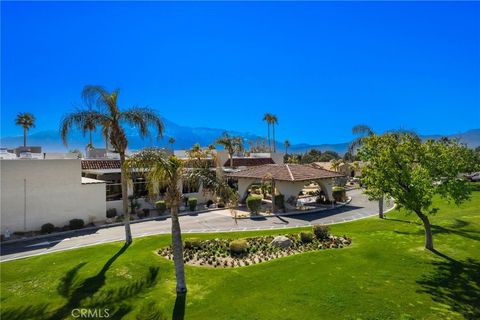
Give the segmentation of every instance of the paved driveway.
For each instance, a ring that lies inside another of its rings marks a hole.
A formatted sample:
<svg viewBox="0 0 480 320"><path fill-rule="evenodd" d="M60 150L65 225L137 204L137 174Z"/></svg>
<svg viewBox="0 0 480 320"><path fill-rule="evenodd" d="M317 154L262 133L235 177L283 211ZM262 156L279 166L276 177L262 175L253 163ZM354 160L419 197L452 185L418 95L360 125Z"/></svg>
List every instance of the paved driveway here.
<svg viewBox="0 0 480 320"><path fill-rule="evenodd" d="M256 230L288 228L306 226L319 223L324 224L332 224L359 219L377 214L378 210L378 202L369 201L360 189L347 192L352 197L352 201L345 206L315 213L308 213L287 217L274 217L259 219L237 219L237 223L231 217L229 211L213 211L192 215L179 217L183 234L185 233ZM82 230L72 235L53 235L47 238L27 240L15 243L1 245L1 261L13 260L30 256L66 250L103 243L124 240L124 226L116 226L94 230ZM133 237L140 237L149 235L170 233L171 222L169 218L161 219L136 223L131 225ZM385 208L389 208L386 203Z"/></svg>

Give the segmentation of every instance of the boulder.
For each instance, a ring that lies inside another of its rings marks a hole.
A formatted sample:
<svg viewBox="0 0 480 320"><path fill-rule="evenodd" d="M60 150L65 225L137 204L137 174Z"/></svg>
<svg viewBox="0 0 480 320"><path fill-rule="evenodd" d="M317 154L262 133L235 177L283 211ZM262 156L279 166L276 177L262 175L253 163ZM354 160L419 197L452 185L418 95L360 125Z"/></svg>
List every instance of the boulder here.
<svg viewBox="0 0 480 320"><path fill-rule="evenodd" d="M292 244L292 242L288 237L284 236L277 236L272 240L271 245L281 248L289 248Z"/></svg>

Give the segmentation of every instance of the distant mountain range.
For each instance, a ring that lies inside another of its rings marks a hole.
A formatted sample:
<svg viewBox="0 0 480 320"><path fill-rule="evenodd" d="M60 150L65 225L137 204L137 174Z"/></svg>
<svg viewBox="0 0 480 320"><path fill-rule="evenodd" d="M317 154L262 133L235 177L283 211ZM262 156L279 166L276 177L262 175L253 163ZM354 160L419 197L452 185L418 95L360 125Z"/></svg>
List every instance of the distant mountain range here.
<svg viewBox="0 0 480 320"><path fill-rule="evenodd" d="M209 145L226 131L232 135L240 135L244 137L245 141L252 140L263 139L263 137L247 132L238 132L222 129L199 127L191 127L181 126L167 119L163 119L165 126L164 136L162 139L150 138L143 139L139 137L136 128L127 128L127 135L129 142L129 149L136 150L149 146L170 147L167 140L171 137L175 138L174 149L186 149L197 143L203 146ZM82 150L88 142L88 137L83 137L80 132L73 131L69 138L68 149L63 145L58 131L54 130L38 132L27 136L27 144L33 146L42 146L43 150L47 152L64 152L67 150L77 148ZM348 142L344 143L328 144L309 144L305 143L293 144L289 148L289 152L304 152L311 149L328 150L335 151L342 154L348 149ZM480 129L473 129L459 134L447 135L446 137L459 139L462 142L473 148L480 146ZM5 147L12 148L23 145L23 136L8 136L0 138L0 143L1 147ZM94 146L99 148L104 147L105 143L99 134L95 132L93 142ZM443 137L443 135L430 135L426 136L420 136L424 139L437 139ZM277 149L284 150L283 144L279 143Z"/></svg>

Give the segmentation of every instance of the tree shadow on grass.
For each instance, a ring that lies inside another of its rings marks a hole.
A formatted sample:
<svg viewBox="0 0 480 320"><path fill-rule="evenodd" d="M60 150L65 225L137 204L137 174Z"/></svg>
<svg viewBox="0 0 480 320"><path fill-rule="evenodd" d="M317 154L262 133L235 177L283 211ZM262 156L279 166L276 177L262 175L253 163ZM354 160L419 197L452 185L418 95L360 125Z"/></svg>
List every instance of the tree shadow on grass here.
<svg viewBox="0 0 480 320"><path fill-rule="evenodd" d="M445 260L432 262L436 270L416 282L422 286L420 292L429 294L435 302L449 306L450 310L461 314L464 318L469 320L480 319L480 262L469 258L464 261L457 261L437 251L433 252Z"/></svg>
<svg viewBox="0 0 480 320"><path fill-rule="evenodd" d="M186 293L182 294L177 293L177 297L176 298L172 316L172 320L183 320L185 315L186 295Z"/></svg>
<svg viewBox="0 0 480 320"><path fill-rule="evenodd" d="M95 275L82 281L78 277L78 271L87 264L84 262L80 263L65 274L57 288L57 292L68 300L64 305L52 313L48 314L49 304L2 310L2 319L10 319L14 320L27 319L64 319L70 317L73 309L80 309L97 310L97 312L106 312L103 310L108 309L109 319L121 319L131 311L132 307L124 302L127 299L133 297L150 288L156 283L159 271L159 267L150 267L148 272L145 278L115 289L100 291L105 284L106 273L114 262L127 250L128 246L123 246L119 251L108 260L99 272Z"/></svg>

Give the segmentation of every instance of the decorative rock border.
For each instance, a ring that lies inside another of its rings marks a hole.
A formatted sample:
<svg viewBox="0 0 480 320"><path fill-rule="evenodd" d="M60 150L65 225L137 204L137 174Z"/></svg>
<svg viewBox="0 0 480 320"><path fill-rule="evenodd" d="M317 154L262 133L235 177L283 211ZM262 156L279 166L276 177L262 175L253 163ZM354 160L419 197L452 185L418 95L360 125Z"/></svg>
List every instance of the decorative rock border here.
<svg viewBox="0 0 480 320"><path fill-rule="evenodd" d="M300 234L290 234L282 236L266 236L247 238L243 239L247 245L243 253L236 254L231 251L230 246L233 239L221 239L203 240L195 239L185 240L186 244L184 248L184 263L195 266L200 266L216 268L241 267L260 263L300 253L325 249L342 248L351 244L351 238L345 237L331 236L322 240L314 238L309 242L302 242ZM171 246L158 249L159 255L173 261L173 254ZM288 238L291 242L288 247L283 247L276 244L280 241L285 241L284 237Z"/></svg>

